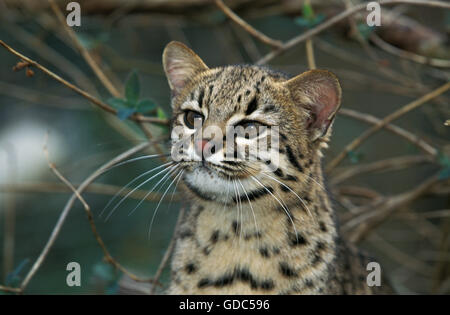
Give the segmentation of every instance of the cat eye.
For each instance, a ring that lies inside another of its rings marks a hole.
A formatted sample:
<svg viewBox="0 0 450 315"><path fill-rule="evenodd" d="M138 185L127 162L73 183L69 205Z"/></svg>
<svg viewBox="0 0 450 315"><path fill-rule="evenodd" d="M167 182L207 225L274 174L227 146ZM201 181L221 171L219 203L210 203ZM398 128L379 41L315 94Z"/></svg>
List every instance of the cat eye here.
<svg viewBox="0 0 450 315"><path fill-rule="evenodd" d="M188 111L185 112L184 117L184 122L188 128L193 129L196 124L201 127L203 119L204 118L203 115L197 112L188 110Z"/></svg>
<svg viewBox="0 0 450 315"><path fill-rule="evenodd" d="M236 135L239 137L243 137L247 139L251 139L256 137L257 135L258 137L258 131L265 126L255 121L244 121L236 125Z"/></svg>

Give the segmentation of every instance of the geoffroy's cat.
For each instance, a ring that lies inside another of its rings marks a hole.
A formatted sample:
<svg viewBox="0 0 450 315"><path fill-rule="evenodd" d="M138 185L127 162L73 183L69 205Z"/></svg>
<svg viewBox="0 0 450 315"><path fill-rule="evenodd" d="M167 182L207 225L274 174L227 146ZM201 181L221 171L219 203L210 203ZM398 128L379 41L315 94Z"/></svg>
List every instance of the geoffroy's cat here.
<svg viewBox="0 0 450 315"><path fill-rule="evenodd" d="M368 286L366 267L370 260L340 238L332 203L325 189L321 164L322 150L327 147L333 121L341 102L341 88L335 75L325 70L311 70L292 78L264 67L234 65L210 69L191 49L178 42L170 42L163 52L163 65L172 92L173 128L189 140L185 144L185 155L174 164L174 169L180 170L180 185L191 206L178 231L172 263L172 278L168 294L353 294L390 293L390 287L384 282L379 286ZM264 138L269 142L274 141L266 130L277 126L279 135L277 148L269 146L267 158L248 159L235 153L232 159L225 155L225 144L249 145ZM211 126L223 132L222 147L215 147L210 137L194 138L194 133ZM256 132L252 136L237 133L230 138L225 130L231 126ZM179 153L174 139L171 154ZM211 153L204 157L202 153L207 147ZM277 155L276 164L270 157Z"/></svg>

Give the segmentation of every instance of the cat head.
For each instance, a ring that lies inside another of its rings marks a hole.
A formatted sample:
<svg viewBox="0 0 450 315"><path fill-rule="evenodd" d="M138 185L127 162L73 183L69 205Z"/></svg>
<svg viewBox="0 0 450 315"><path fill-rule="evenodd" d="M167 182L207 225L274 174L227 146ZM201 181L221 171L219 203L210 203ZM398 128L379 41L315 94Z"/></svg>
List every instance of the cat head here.
<svg viewBox="0 0 450 315"><path fill-rule="evenodd" d="M264 190L269 180L268 175L282 181L288 176L298 179L298 183L307 182L302 173L316 156L320 156L320 149L328 139L333 121L341 101L341 90L338 80L331 72L324 70L311 70L292 78L264 67L242 65L208 68L198 55L180 42L171 42L166 47L163 54L163 66L171 89L173 114L172 137L172 157L184 170L183 179L187 186L200 197L213 200L224 201L229 199L225 194L231 195L237 185L244 182L251 192L257 189Z"/></svg>

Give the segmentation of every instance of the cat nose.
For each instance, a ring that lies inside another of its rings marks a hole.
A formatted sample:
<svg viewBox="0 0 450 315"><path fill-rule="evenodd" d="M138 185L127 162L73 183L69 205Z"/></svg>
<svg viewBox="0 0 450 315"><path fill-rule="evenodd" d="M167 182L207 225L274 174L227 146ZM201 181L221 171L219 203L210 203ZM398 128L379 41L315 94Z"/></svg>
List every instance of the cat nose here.
<svg viewBox="0 0 450 315"><path fill-rule="evenodd" d="M195 150L197 154L203 158L204 158L205 153L207 156L209 153L214 154L215 152L215 147L213 142L209 140L205 139L199 139L201 140L196 140L195 145Z"/></svg>

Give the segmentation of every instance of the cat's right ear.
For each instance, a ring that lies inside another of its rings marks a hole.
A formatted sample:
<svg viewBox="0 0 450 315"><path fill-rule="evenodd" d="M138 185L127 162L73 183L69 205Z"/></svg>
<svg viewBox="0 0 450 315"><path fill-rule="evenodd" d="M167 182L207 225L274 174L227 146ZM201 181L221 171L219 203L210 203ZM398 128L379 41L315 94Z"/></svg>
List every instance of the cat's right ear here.
<svg viewBox="0 0 450 315"><path fill-rule="evenodd" d="M179 42L171 41L165 48L163 54L163 65L166 76L173 95L177 95L194 76L199 73L208 69L208 68L201 59L201 58L185 45Z"/></svg>

